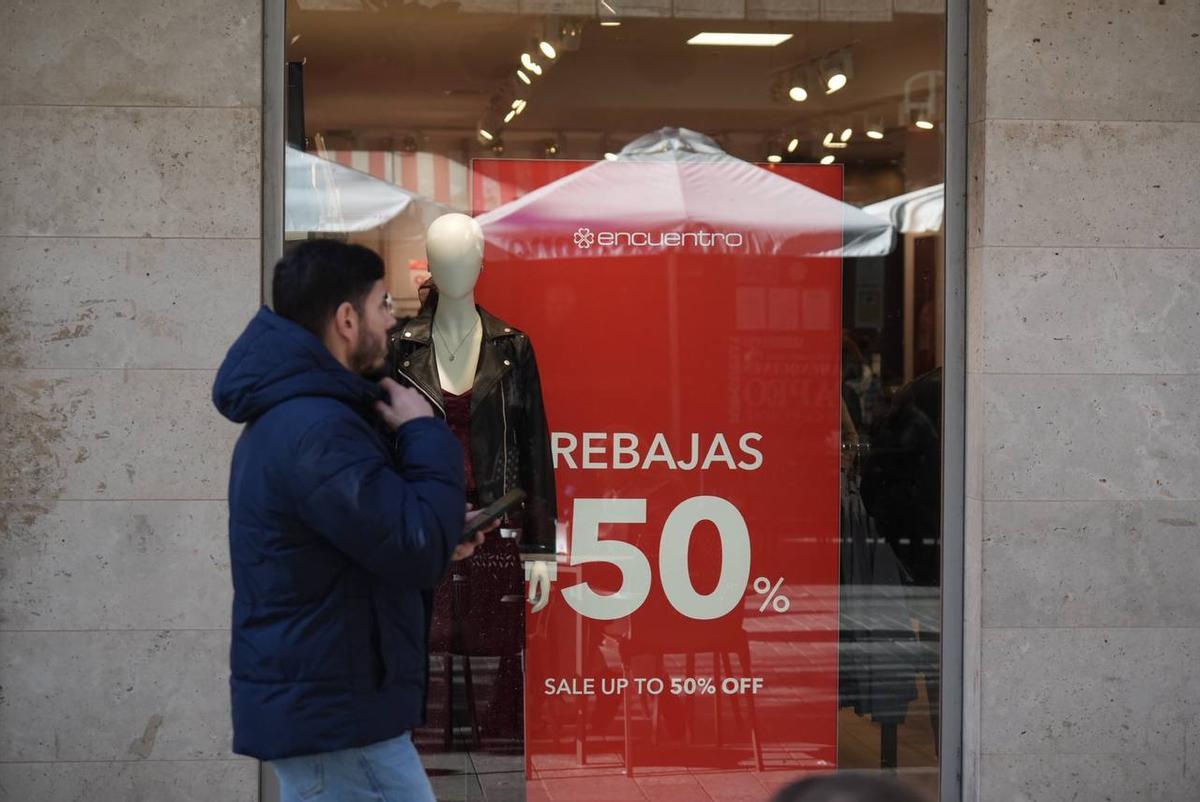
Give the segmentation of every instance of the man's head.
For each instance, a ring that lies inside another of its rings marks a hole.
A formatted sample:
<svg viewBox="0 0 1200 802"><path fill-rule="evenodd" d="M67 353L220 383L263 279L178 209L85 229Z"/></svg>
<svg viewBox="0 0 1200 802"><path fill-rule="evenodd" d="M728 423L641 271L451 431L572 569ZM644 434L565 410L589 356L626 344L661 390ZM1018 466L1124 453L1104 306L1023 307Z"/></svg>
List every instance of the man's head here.
<svg viewBox="0 0 1200 802"><path fill-rule="evenodd" d="M387 351L387 332L395 323L384 282L384 265L380 257L368 248L329 240L303 242L275 265L273 285L273 306L276 313L299 324L320 338L332 354L350 370L361 375L376 374L384 368Z"/></svg>

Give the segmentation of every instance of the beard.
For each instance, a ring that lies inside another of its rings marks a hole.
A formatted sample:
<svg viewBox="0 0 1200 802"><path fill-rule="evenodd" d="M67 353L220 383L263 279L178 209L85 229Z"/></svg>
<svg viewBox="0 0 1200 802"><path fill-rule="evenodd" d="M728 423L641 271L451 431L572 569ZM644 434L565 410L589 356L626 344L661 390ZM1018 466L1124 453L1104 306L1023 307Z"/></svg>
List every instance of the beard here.
<svg viewBox="0 0 1200 802"><path fill-rule="evenodd" d="M386 335L376 336L366 331L362 331L350 356L351 369L359 375L371 380L376 380L384 377L388 350L388 341Z"/></svg>

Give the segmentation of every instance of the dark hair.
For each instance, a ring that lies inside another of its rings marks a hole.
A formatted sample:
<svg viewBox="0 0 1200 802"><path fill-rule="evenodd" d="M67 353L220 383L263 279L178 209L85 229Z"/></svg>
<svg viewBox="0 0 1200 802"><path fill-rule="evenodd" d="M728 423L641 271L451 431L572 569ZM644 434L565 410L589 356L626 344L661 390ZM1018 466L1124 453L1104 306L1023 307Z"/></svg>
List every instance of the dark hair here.
<svg viewBox="0 0 1200 802"><path fill-rule="evenodd" d="M891 777L887 776L841 773L811 777L792 783L777 792L771 802L923 802L923 796Z"/></svg>
<svg viewBox="0 0 1200 802"><path fill-rule="evenodd" d="M314 240L301 243L275 264L272 292L273 308L277 314L295 322L319 337L341 303L350 302L361 314L364 300L376 282L384 277L384 263L377 253L365 247L332 240Z"/></svg>

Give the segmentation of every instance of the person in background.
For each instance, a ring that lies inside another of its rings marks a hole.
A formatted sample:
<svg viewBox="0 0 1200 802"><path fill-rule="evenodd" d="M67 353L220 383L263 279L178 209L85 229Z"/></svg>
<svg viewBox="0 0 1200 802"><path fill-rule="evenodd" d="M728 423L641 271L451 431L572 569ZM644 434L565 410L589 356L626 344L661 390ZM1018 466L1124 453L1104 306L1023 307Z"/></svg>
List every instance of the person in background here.
<svg viewBox="0 0 1200 802"><path fill-rule="evenodd" d="M433 800L433 792L411 741L411 729L423 721L427 680L426 647L430 594L453 560L468 557L483 538L460 544L465 518L463 454L456 438L419 393L389 380L371 381L384 369L388 330L394 325L380 257L367 248L330 241L303 242L274 267L273 310L262 308L227 353L213 388L213 402L224 417L245 425L233 453L229 490L229 539L234 596L230 656L234 752L270 762L279 779L284 802L296 800Z"/></svg>

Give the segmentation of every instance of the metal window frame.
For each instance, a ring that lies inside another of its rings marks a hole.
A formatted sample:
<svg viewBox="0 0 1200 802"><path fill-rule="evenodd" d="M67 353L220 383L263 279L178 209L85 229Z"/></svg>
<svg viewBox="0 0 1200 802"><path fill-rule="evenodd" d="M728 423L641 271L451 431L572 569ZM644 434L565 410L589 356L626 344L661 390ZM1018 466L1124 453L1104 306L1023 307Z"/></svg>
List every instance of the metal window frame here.
<svg viewBox="0 0 1200 802"><path fill-rule="evenodd" d="M939 789L941 802L960 802L964 798L963 779L964 612L966 323L966 223L969 0L947 0L945 22L946 41L945 200L945 255L943 357L943 419L941 628ZM286 0L263 0L262 124L261 267L263 301L268 304L271 296L271 269L283 252L286 65ZM273 773L260 765L260 799L269 802L279 798Z"/></svg>
<svg viewBox="0 0 1200 802"><path fill-rule="evenodd" d="M942 435L942 606L940 672L940 746L939 755L940 797L943 802L962 802L969 790L963 788L964 646L966 411L966 247L969 0L946 0L946 117L945 124L944 287Z"/></svg>
<svg viewBox="0 0 1200 802"><path fill-rule="evenodd" d="M284 233L285 142L286 58L286 0L262 0L262 53L261 76L262 84L261 141L262 175L261 198L261 302L270 303L272 292L271 284L274 264L282 257ZM277 802L280 798L279 788L274 772L259 762L259 799L263 802Z"/></svg>

